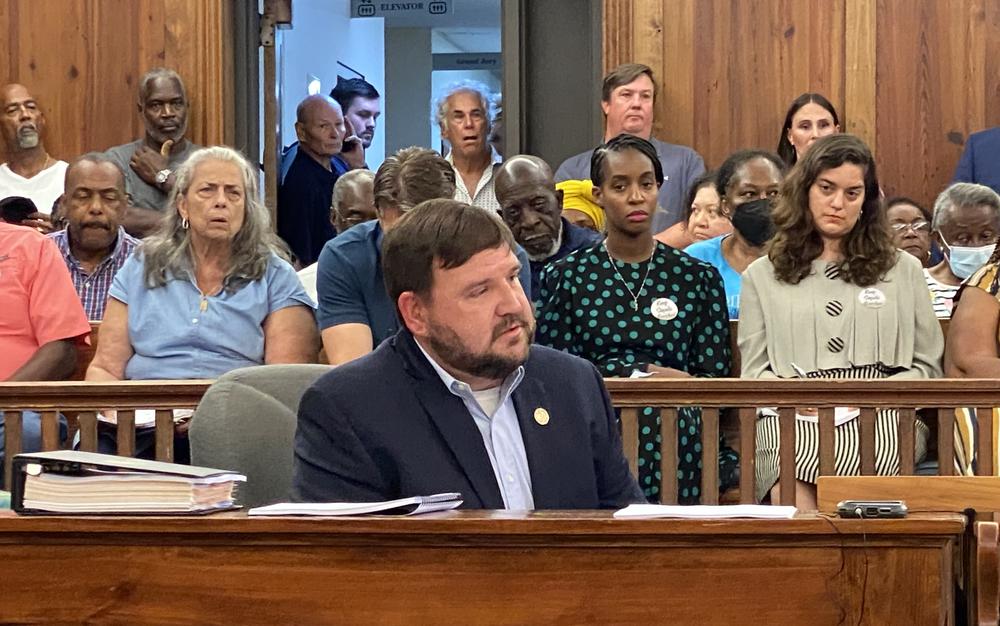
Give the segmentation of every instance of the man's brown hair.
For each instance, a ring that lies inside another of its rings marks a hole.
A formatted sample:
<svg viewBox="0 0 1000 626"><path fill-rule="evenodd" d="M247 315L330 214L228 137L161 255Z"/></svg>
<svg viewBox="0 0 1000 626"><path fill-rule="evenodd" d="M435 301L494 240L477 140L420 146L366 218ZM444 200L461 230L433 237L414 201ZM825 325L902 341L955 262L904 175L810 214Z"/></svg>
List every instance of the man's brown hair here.
<svg viewBox="0 0 1000 626"><path fill-rule="evenodd" d="M516 245L510 231L497 215L474 206L450 199L434 199L420 204L405 214L385 235L382 246L382 266L385 285L393 303L397 303L400 294L409 291L424 297L429 294L433 284L433 270L435 266L446 270L461 266L477 253L506 245L512 252Z"/></svg>
<svg viewBox="0 0 1000 626"><path fill-rule="evenodd" d="M451 165L440 154L433 150L413 146L402 149L386 159L376 172L374 180L374 200L376 208L380 211L386 208L397 208L404 213L423 201L439 198L449 198L454 195L456 187L455 173Z"/></svg>
<svg viewBox="0 0 1000 626"><path fill-rule="evenodd" d="M611 70L603 79L602 92L602 102L609 102L613 91L618 87L629 84L643 75L647 75L653 84L653 95L655 99L657 89L655 80L652 69L647 65L635 63L628 63L619 66Z"/></svg>

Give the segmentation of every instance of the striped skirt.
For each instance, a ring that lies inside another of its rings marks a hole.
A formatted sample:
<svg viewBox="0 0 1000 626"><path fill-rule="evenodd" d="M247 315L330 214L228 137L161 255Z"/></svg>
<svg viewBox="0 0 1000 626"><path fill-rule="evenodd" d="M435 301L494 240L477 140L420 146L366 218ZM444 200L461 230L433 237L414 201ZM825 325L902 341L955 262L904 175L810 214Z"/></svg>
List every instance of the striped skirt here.
<svg viewBox="0 0 1000 626"><path fill-rule="evenodd" d="M780 441L778 416L773 415L758 416L756 423L755 481L757 501L760 501L777 482L780 469ZM899 474L898 428L898 414L894 409L877 410L875 424L875 467L878 475L889 476ZM814 422L795 419L796 435L796 479L815 484L819 469L819 425ZM855 418L835 428L835 469L837 475L860 475L860 452L859 419ZM877 365L810 373L808 378L846 378L863 379L884 378L891 372ZM915 462L922 461L926 454L929 430L923 422L915 420L914 436L915 444Z"/></svg>

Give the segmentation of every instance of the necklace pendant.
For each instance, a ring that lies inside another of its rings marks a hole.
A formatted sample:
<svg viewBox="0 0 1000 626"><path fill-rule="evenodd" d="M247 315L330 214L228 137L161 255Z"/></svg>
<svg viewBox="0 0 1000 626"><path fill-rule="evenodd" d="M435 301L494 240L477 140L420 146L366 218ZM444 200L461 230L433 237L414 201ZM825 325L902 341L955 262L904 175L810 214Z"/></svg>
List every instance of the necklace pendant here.
<svg viewBox="0 0 1000 626"><path fill-rule="evenodd" d="M633 300L632 305L632 307L633 311L638 311L638 305L637 301Z"/></svg>

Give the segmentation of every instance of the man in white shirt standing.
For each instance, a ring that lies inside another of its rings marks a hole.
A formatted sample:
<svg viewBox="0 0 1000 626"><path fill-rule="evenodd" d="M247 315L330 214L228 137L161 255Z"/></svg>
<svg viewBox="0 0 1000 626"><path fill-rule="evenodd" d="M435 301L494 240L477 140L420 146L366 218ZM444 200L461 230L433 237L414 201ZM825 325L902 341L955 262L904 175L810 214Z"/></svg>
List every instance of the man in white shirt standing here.
<svg viewBox="0 0 1000 626"><path fill-rule="evenodd" d="M450 150L446 158L455 170L456 178L456 190L454 199L494 212L499 212L500 208L494 193L493 175L499 159L495 159L487 139L492 125L492 94L487 86L477 81L465 80L448 85L436 101L434 109L435 119L440 128L442 138L449 143Z"/></svg>
<svg viewBox="0 0 1000 626"><path fill-rule="evenodd" d="M55 203L62 194L67 163L51 157L45 149L43 139L46 122L45 117L37 101L23 85L13 83L0 87L0 134L8 161L0 166L0 199L12 196L22 196L32 199L38 210L21 223L46 233L52 230L49 215Z"/></svg>

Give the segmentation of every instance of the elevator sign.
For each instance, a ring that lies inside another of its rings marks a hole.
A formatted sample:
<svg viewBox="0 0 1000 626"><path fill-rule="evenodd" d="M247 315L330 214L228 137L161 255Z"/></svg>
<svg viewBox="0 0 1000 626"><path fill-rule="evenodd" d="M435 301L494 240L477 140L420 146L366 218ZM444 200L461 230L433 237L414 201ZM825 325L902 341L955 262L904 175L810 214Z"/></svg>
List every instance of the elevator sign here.
<svg viewBox="0 0 1000 626"><path fill-rule="evenodd" d="M373 0L351 0L351 18L378 17L411 17L431 15L443 15L451 12L452 0L420 0L407 2L403 1Z"/></svg>

